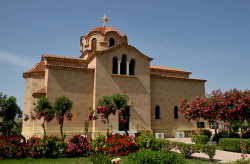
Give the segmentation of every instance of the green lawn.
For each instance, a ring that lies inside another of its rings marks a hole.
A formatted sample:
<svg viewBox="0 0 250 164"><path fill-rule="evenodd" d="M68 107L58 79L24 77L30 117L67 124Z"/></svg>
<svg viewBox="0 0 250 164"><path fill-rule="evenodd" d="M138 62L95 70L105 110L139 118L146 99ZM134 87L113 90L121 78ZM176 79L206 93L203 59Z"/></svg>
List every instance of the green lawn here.
<svg viewBox="0 0 250 164"><path fill-rule="evenodd" d="M86 164L90 164L92 163L90 159L90 157L80 157L78 158L66 158L48 159L43 158L41 159L32 159L34 158L22 159L18 160L14 159L10 159L0 160L0 163L3 164L79 164L77 163ZM218 162L211 162L198 159L187 159L187 161L191 164L211 164L211 163L215 164ZM124 164L126 161L126 157L119 157L122 158L121 164Z"/></svg>

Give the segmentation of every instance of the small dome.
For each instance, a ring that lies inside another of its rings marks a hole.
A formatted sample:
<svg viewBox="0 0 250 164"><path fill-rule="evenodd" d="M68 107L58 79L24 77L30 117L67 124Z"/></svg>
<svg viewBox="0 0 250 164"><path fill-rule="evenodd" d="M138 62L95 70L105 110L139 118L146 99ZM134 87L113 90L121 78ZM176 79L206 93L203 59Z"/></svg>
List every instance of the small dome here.
<svg viewBox="0 0 250 164"><path fill-rule="evenodd" d="M93 29L87 34L83 36L85 38L93 32L97 32L104 36L107 32L112 32L110 31L115 32L121 37L119 38L123 38L125 35L119 33L115 28L111 27L107 27L103 26L105 27L97 27Z"/></svg>

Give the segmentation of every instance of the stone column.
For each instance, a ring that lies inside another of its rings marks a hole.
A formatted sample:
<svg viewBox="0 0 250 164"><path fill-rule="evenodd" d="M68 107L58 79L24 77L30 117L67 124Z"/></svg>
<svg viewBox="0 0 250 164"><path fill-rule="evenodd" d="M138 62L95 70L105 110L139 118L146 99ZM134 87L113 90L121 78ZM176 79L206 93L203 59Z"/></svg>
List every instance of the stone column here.
<svg viewBox="0 0 250 164"><path fill-rule="evenodd" d="M129 66L130 62L126 62L126 64L127 70L126 75L129 75Z"/></svg>
<svg viewBox="0 0 250 164"><path fill-rule="evenodd" d="M120 60L116 61L118 62L118 73L120 76L120 69L121 61Z"/></svg>

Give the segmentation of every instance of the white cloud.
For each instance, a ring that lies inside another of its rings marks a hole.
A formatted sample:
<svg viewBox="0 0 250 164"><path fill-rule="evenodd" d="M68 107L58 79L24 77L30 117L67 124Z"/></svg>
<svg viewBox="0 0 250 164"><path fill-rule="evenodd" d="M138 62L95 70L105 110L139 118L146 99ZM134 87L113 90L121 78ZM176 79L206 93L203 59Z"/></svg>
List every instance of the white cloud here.
<svg viewBox="0 0 250 164"><path fill-rule="evenodd" d="M36 62L20 55L14 54L10 52L5 51L1 51L0 49L0 63L2 62L21 67L28 68L30 69Z"/></svg>

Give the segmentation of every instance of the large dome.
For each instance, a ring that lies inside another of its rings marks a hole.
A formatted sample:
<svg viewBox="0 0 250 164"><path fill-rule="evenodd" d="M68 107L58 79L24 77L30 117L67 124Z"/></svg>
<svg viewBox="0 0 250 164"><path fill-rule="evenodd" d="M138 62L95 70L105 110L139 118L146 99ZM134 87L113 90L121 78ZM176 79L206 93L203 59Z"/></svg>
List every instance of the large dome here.
<svg viewBox="0 0 250 164"><path fill-rule="evenodd" d="M102 35L104 35L108 32L116 32L121 38L125 36L125 35L122 34L115 29L116 28L111 27L107 27L103 26L105 27L97 27L93 29L87 34L83 36L85 38L89 35L94 32L97 32L101 34Z"/></svg>

